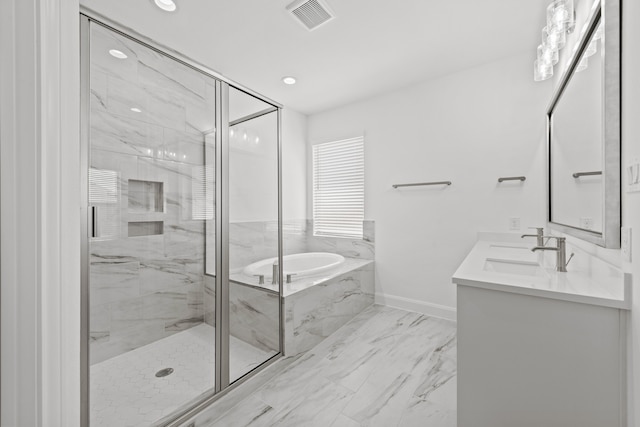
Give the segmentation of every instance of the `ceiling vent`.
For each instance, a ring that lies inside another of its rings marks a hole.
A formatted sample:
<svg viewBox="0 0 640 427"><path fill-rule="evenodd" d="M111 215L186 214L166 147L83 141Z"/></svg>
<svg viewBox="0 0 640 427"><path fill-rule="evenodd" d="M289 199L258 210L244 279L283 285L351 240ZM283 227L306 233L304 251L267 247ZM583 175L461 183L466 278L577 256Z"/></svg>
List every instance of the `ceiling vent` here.
<svg viewBox="0 0 640 427"><path fill-rule="evenodd" d="M334 14L330 10L328 6L324 1L318 0L297 0L287 6L287 10L291 13L309 30L313 30L335 18Z"/></svg>

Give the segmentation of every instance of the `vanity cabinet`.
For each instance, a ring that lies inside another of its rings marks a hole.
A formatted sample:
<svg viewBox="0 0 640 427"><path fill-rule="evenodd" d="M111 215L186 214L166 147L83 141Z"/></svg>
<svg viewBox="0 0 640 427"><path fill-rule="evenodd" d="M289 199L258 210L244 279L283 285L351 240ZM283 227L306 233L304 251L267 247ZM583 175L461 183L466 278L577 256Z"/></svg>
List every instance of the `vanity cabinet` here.
<svg viewBox="0 0 640 427"><path fill-rule="evenodd" d="M458 427L625 427L625 334L626 310L617 308L458 284Z"/></svg>

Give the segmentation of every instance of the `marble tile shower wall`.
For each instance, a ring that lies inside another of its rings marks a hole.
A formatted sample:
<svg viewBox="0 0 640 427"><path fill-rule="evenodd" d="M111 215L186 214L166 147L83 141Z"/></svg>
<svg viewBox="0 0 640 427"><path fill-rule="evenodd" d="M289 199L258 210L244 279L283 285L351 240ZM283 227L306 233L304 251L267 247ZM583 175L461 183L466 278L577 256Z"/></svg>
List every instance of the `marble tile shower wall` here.
<svg viewBox="0 0 640 427"><path fill-rule="evenodd" d="M91 79L91 169L118 178L109 189L99 187L112 181L93 183L90 203L98 206L98 237L90 242L90 357L93 364L202 323L205 317L212 318L212 293L206 291L204 269L205 243L205 223L212 209L203 199L205 167L205 142L214 126L215 83L212 79L95 25L92 30ZM109 49L117 49L128 55L127 59L116 59L108 54ZM150 230L158 234L142 235ZM136 186L130 180L143 183Z"/></svg>
<svg viewBox="0 0 640 427"><path fill-rule="evenodd" d="M351 239L313 236L313 220L300 220L288 220L283 222L283 251L285 255L298 253L313 252L328 252L340 254L346 257L373 260L375 256L375 221L366 219L363 223L363 239ZM230 268L232 272L241 270L247 265L260 260L277 256L277 223L273 221L257 221L255 222L239 222L230 224Z"/></svg>

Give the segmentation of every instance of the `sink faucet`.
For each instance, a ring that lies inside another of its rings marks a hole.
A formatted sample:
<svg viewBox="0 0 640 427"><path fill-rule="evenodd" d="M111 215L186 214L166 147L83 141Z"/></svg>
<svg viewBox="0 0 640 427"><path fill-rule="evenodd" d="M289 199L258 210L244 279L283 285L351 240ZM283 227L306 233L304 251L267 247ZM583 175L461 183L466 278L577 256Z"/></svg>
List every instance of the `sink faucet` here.
<svg viewBox="0 0 640 427"><path fill-rule="evenodd" d="M566 238L562 237L550 236L541 236L541 238L552 238L556 240L556 247L540 246L536 246L530 250L534 252L540 250L552 250L557 252L556 263L556 271L561 272L567 272L566 267L568 263L566 260ZM570 256L573 257L573 254Z"/></svg>
<svg viewBox="0 0 640 427"><path fill-rule="evenodd" d="M536 237L537 239L537 247L541 247L545 246L543 238L544 228L542 227L529 227L529 229L534 229L536 230L536 234L525 234L521 236L521 238L530 237Z"/></svg>
<svg viewBox="0 0 640 427"><path fill-rule="evenodd" d="M271 284L275 284L274 285L279 283L279 267L277 259L273 264L272 269L272 280Z"/></svg>

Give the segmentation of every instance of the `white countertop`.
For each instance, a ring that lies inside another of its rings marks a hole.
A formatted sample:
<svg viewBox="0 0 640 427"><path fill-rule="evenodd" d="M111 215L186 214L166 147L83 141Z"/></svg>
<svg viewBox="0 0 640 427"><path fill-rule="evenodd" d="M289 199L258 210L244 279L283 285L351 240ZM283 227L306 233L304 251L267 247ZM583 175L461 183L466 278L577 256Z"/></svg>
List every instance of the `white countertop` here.
<svg viewBox="0 0 640 427"><path fill-rule="evenodd" d="M623 309L630 309L630 275L625 273L618 267L607 263L567 243L567 260L572 252L576 254L567 267L568 272L555 272L555 251L539 251L535 253L529 250L535 245L535 238L523 240L511 233L479 233L480 239L453 275L452 282L458 285L471 286L493 290ZM502 265L513 263L525 265L535 269L535 273L519 274L491 271L491 267L487 265L487 259Z"/></svg>

